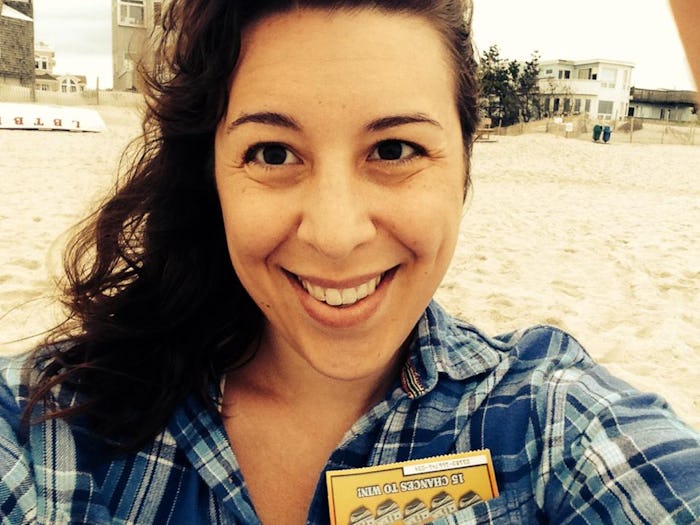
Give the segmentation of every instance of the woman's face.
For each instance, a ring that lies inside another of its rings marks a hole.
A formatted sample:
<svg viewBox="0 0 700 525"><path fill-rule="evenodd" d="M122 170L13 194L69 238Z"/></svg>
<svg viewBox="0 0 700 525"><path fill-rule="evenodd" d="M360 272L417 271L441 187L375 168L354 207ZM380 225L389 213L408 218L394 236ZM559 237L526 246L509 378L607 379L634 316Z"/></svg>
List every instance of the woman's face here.
<svg viewBox="0 0 700 525"><path fill-rule="evenodd" d="M358 379L380 373L395 365L402 346L439 285L453 253L460 223L465 172L462 141L449 56L438 32L423 18L368 10L335 12L304 10L270 16L245 31L240 61L232 80L228 110L216 133L215 169L230 255L237 276L266 317L262 348L302 363L330 378Z"/></svg>

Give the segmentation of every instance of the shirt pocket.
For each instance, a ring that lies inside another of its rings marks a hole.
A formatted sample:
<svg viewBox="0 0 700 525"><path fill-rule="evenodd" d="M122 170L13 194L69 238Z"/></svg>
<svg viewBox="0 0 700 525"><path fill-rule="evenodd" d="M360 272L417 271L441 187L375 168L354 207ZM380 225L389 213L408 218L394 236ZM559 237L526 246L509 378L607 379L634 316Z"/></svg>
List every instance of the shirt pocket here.
<svg viewBox="0 0 700 525"><path fill-rule="evenodd" d="M477 503L447 516L437 518L433 521L433 525L484 525L488 524L499 525L517 525L536 524L540 523L542 517L537 508L533 494L513 491L507 491L500 494L497 498Z"/></svg>

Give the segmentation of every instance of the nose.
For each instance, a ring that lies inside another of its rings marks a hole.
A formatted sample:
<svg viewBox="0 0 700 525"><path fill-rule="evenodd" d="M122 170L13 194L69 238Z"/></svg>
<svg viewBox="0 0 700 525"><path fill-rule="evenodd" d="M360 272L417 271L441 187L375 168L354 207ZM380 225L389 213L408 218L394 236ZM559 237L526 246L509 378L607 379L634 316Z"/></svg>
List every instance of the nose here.
<svg viewBox="0 0 700 525"><path fill-rule="evenodd" d="M356 174L351 166L340 166L337 162L325 167L319 166L315 169L304 192L301 216L297 231L298 238L326 257L333 259L341 259L349 256L358 247L369 242L376 234L376 227L372 216L370 196L367 191L369 183Z"/></svg>

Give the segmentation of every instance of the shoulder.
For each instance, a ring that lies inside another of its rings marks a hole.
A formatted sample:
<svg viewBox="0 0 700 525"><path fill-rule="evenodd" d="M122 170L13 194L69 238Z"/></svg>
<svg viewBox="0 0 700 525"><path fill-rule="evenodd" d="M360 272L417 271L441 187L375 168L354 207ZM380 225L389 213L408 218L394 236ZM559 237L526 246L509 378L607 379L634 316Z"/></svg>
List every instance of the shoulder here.
<svg viewBox="0 0 700 525"><path fill-rule="evenodd" d="M556 327L545 325L538 325L494 336L490 336L472 325L456 318L452 318L450 323L443 323L443 328L450 333L446 338L443 334L442 339L450 342L447 346L455 359L467 361L474 360L475 356L482 359L486 355L492 355L491 360L499 363L497 367L501 380L511 383L516 382L531 382L535 385L543 385L553 381L574 381L597 366L583 346L570 334Z"/></svg>
<svg viewBox="0 0 700 525"><path fill-rule="evenodd" d="M690 523L700 515L700 434L679 419L665 400L656 394L641 391L611 374L605 367L595 362L572 336L556 328L539 326L497 338L510 348L512 363L512 377L522 373L528 379L519 383L520 393L527 392L533 417L530 429L541 452L537 473L538 482L544 482L548 488L541 503L545 508L556 509L557 523L566 521L573 515L586 515L594 517L593 521L609 519L613 522L634 522L640 512L657 523L670 518ZM638 501L646 501L644 510L638 505Z"/></svg>
<svg viewBox="0 0 700 525"><path fill-rule="evenodd" d="M526 469L540 508L557 523L566 522L577 516L592 522L626 523L639 521L640 512L655 522L676 518L682 523L691 523L700 513L700 434L679 420L665 401L655 394L642 392L611 374L593 359L575 338L561 329L549 326L536 326L490 338L465 322L444 318L436 325L442 330L432 339L449 342L449 351L441 354L447 370L467 370L468 363L492 361L480 374L469 377L465 374L456 379L472 379L463 388L464 405L469 408L462 437L467 444L477 444L491 449L506 489L515 490L522 469ZM529 455L516 454L517 450L527 450ZM637 503L644 501L644 511Z"/></svg>
<svg viewBox="0 0 700 525"><path fill-rule="evenodd" d="M656 394L643 392L613 375L602 365L593 360L586 350L574 337L562 330L551 326L536 326L496 337L510 355L510 375L517 376L521 374L527 377L535 405L544 423L553 425L558 417L566 431L572 436L580 436L583 429L600 423L611 427L609 420L624 421L628 428L633 425L644 427L643 421L650 417L658 417L672 426L684 426L677 418L665 400Z"/></svg>
<svg viewBox="0 0 700 525"><path fill-rule="evenodd" d="M29 397L31 388L35 385L40 376L57 352L70 348L71 342L67 341L50 345L41 346L30 351L14 355L0 356L0 396L3 410L8 410L13 406L19 410L23 410ZM57 388L56 392L61 389Z"/></svg>
<svg viewBox="0 0 700 525"><path fill-rule="evenodd" d="M541 362L554 362L559 363L563 366L571 364L579 364L584 367L592 364L593 362L586 350L573 336L559 328L547 325L536 325L520 330L501 334L493 338L494 342L509 352L521 362L523 367L534 366Z"/></svg>
<svg viewBox="0 0 700 525"><path fill-rule="evenodd" d="M484 347L503 355L509 355L523 362L523 366L529 366L543 360L560 359L591 362L590 357L574 337L559 328L546 325L538 325L493 336L489 335L473 325L448 313L436 303L432 301L418 327L419 339L428 340L434 346L440 346L467 357L472 353L475 347ZM425 341L418 341L425 345Z"/></svg>
<svg viewBox="0 0 700 525"><path fill-rule="evenodd" d="M665 400L654 393L643 392L609 373L607 369L594 361L576 339L562 330L547 326L537 326L494 338L492 343L507 354L508 371L503 377L503 390L512 394L506 412L516 411L517 400L524 400L530 414L523 430L532 439L531 445L540 452L533 473L535 486L546 487L538 502L556 522L566 522L574 516L587 516L591 522L607 521L617 523L637 522L641 515L658 524L666 519L681 523L694 522L700 515L700 434L679 419Z"/></svg>
<svg viewBox="0 0 700 525"><path fill-rule="evenodd" d="M11 356L0 356L0 417L4 423L10 425L13 431L17 432L19 428L19 421L29 393L29 385L31 374L31 354L27 353Z"/></svg>
<svg viewBox="0 0 700 525"><path fill-rule="evenodd" d="M37 504L36 489L33 477L32 464L28 448L26 433L21 426L23 408L28 389L27 382L28 376L28 355L24 354L13 357L0 357L0 507L4 518L10 523L32 523L36 516Z"/></svg>
<svg viewBox="0 0 700 525"><path fill-rule="evenodd" d="M669 436L679 432L690 440L696 448L700 443L700 434L680 421L666 401L652 392L643 392L613 375L602 365L596 362L573 336L556 327L539 325L493 337L486 336L475 328L455 319L450 328L465 344L455 346L462 360L474 359L474 348L483 347L500 356L500 360L491 373L493 384L491 393L501 400L509 397L527 402L530 411L529 419L552 439L572 448L596 431L600 440L604 434L617 435L626 432L648 436L651 428L656 429L656 440L662 434Z"/></svg>
<svg viewBox="0 0 700 525"><path fill-rule="evenodd" d="M543 382L552 376L563 375L570 379L596 365L585 350L572 336L557 328L549 326L537 326L492 337L470 324L450 315L433 301L418 325L416 342L425 367L428 383L433 371L442 372L454 380L467 380L488 375L498 379L499 390L503 385L524 382Z"/></svg>

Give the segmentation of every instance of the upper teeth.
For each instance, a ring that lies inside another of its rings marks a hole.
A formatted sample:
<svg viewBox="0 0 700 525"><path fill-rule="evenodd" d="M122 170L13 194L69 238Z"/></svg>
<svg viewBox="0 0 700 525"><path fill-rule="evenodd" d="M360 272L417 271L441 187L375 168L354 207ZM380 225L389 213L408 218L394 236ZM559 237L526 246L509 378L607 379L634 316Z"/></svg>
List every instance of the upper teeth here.
<svg viewBox="0 0 700 525"><path fill-rule="evenodd" d="M322 301L332 306L351 305L373 293L381 280L381 276L378 276L356 287L340 289L332 288L324 288L300 278L300 282L306 291L317 300Z"/></svg>

